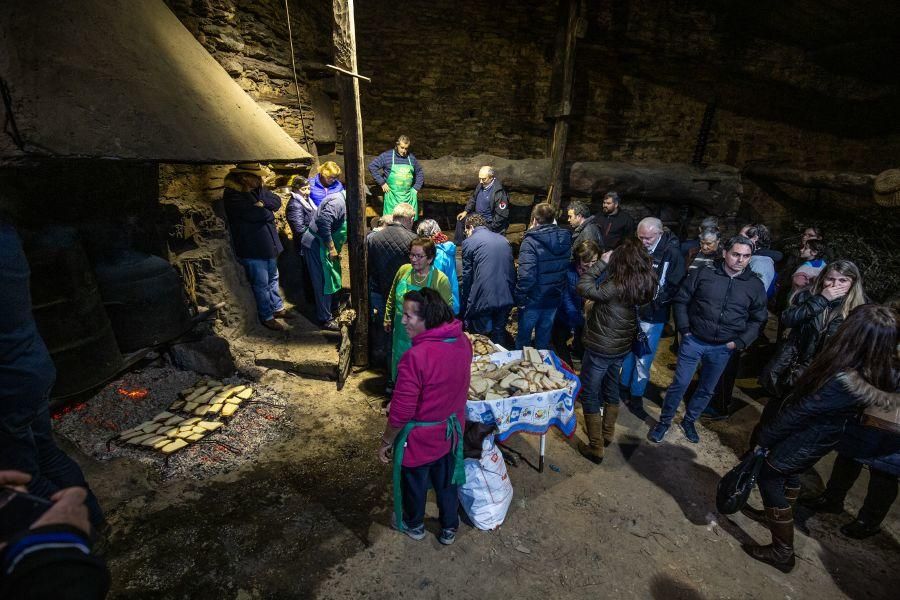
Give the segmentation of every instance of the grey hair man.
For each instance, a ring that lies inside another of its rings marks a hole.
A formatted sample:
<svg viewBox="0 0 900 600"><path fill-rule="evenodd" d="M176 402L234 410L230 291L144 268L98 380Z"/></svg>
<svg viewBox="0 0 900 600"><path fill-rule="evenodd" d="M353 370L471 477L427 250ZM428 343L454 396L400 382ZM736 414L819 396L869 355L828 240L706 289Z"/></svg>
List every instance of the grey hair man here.
<svg viewBox="0 0 900 600"><path fill-rule="evenodd" d="M637 236L650 256L658 279L658 290L650 304L640 307L638 325L646 333L651 351L641 357L631 353L624 358L620 379L621 385L629 389L630 396L626 403L632 411L640 417L644 417L643 398L650 380L650 371L666 323L669 319L671 301L677 293L685 274L685 267L678 238L670 231L664 227L660 219L653 217L648 217L641 220L637 227Z"/></svg>
<svg viewBox="0 0 900 600"><path fill-rule="evenodd" d="M459 246L465 237L465 223L466 217L472 214L478 214L482 216L490 230L496 233L504 233L509 225L509 194L503 187L502 182L497 178L493 166L486 165L481 167L478 174L479 182L466 204L464 210L457 215L457 223L455 235L455 241Z"/></svg>

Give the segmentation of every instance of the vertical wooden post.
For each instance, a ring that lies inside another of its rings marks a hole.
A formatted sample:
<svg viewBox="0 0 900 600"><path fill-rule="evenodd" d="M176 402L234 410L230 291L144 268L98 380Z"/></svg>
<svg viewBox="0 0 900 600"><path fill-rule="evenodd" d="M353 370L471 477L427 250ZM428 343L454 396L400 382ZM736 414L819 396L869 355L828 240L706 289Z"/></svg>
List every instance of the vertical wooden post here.
<svg viewBox="0 0 900 600"><path fill-rule="evenodd" d="M555 119L551 148L551 173L547 196L547 201L558 210L560 205L566 149L572 104L575 58L575 45L578 27L578 14L579 0L559 0L559 28L557 34L552 77L551 94L555 93L552 88L558 88L558 95L554 95L555 101L550 108L548 117Z"/></svg>
<svg viewBox="0 0 900 600"><path fill-rule="evenodd" d="M366 214L363 141L359 85L359 80L355 77L338 74L336 80L341 110L345 172L351 293L351 304L356 313L355 333L353 343L353 363L359 365L368 365L368 336L369 314L367 291L365 220ZM333 0L333 33L335 66L357 74L357 62L353 0Z"/></svg>

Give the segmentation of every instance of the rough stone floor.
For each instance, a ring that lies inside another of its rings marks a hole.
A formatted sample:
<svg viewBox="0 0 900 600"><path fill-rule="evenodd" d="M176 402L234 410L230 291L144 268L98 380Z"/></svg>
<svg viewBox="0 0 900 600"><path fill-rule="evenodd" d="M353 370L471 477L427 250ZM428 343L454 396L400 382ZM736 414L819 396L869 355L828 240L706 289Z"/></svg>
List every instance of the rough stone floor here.
<svg viewBox="0 0 900 600"><path fill-rule="evenodd" d="M820 517L800 512L797 524L798 567L789 576L747 558L739 546L746 540L768 541L765 528L739 515L727 519L715 513L713 498L717 478L731 467L761 407L741 391L746 404L727 422L700 427L701 444L690 445L675 426L662 446L645 441L648 426L623 409L615 441L601 467L580 458L572 441L556 433L548 436L548 467L542 475L524 463L509 470L516 494L505 524L496 532L483 532L464 525L454 546L442 547L433 535L437 530L435 504L429 503L428 537L418 543L389 529L390 474L374 455L383 426L378 376L370 372L356 373L339 394L331 382L303 379L274 369L263 372L262 382L282 392L288 399L289 436L264 448L252 464L208 480L159 480L153 472L126 458L100 463L78 455L107 512L111 528L100 549L107 556L113 576L112 598L440 598L505 599L509 598L762 599L897 598L900 512L895 505L884 532L866 541L847 540L837 529L850 515ZM538 437L518 436L509 444L536 464ZM667 385L672 355L662 351L652 378L657 387ZM806 487L819 490L831 469L828 460L803 479ZM852 511L859 507L867 477L864 473L847 504ZM753 394L750 380L738 382Z"/></svg>

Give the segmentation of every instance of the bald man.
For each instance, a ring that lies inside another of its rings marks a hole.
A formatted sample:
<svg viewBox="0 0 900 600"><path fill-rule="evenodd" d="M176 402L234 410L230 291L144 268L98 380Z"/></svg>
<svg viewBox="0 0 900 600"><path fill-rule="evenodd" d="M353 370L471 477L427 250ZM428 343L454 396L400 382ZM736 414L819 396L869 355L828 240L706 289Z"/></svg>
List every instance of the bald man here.
<svg viewBox="0 0 900 600"><path fill-rule="evenodd" d="M464 224L467 216L471 214L478 214L482 216L488 227L492 232L504 234L509 224L509 194L503 187L502 183L496 176L492 166L484 166L478 171L479 182L467 203L464 210L457 215L457 223L455 236L457 245L460 245L465 238L465 229Z"/></svg>

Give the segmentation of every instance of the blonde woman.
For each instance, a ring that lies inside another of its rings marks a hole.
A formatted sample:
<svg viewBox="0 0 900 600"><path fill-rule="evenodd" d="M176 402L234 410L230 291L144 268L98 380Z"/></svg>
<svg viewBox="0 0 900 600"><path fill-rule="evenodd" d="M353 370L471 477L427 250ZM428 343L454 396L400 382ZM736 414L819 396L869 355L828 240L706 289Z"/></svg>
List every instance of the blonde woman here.
<svg viewBox="0 0 900 600"><path fill-rule="evenodd" d="M792 330L789 337L763 371L760 380L765 389L777 397L782 397L792 386L826 342L837 330L847 316L854 308L867 302L859 269L853 262L846 260L837 260L825 266L821 274L809 289L800 291L792 300L791 305L781 313L781 323Z"/></svg>
<svg viewBox="0 0 900 600"><path fill-rule="evenodd" d="M310 187L310 198L317 208L326 196L344 191L344 185L337 179L341 173L341 168L334 161L327 161L320 166L316 175L309 181Z"/></svg>

